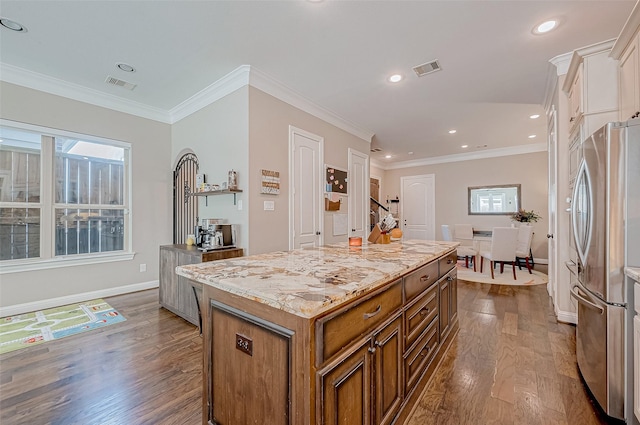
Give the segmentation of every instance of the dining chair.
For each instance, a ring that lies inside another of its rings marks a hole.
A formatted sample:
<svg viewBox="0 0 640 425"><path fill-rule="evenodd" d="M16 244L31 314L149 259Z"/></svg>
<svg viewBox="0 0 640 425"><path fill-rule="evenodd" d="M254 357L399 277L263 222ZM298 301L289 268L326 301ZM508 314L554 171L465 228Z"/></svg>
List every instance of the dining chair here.
<svg viewBox="0 0 640 425"><path fill-rule="evenodd" d="M452 240L459 242L461 242L457 249L457 256L465 259L465 267L469 269L469 262L472 261L474 272L476 271L476 257L478 253L473 244L473 230L471 225L454 225L454 231ZM448 225L443 225L443 236L445 231L444 226L451 237L451 233ZM458 237L458 231L463 237Z"/></svg>
<svg viewBox="0 0 640 425"><path fill-rule="evenodd" d="M491 248L487 251L481 251L479 254L481 258L480 269L481 274L483 270L484 257L490 261L491 276L494 280L494 267L496 263L501 263L501 274L504 270L504 264L509 262L512 266L514 280L517 279L515 270L517 241L519 229L508 227L495 227L492 231Z"/></svg>
<svg viewBox="0 0 640 425"><path fill-rule="evenodd" d="M453 241L453 239L450 227L449 225L441 225L441 229L442 233L443 241Z"/></svg>
<svg viewBox="0 0 640 425"><path fill-rule="evenodd" d="M472 225L468 224L455 224L454 227L453 236L454 240L459 242L463 245L467 245L472 246L473 244L473 229Z"/></svg>
<svg viewBox="0 0 640 425"><path fill-rule="evenodd" d="M516 261L518 265L519 269L521 269L521 263L523 259L525 261L526 267L530 274L532 274L532 268L533 260L531 250L531 246L533 234L533 226L521 224L518 230L518 234L516 250Z"/></svg>

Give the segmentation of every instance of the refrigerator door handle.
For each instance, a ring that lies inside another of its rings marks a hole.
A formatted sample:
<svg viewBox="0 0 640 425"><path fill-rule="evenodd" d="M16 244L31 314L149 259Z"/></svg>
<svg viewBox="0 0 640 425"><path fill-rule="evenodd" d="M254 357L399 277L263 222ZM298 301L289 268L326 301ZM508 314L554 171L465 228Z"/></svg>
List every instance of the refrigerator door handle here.
<svg viewBox="0 0 640 425"><path fill-rule="evenodd" d="M583 265L586 265L586 261L591 241L593 226L593 195L591 178L589 168L585 159L583 159L580 165L572 197L571 210L572 232L576 247L577 252ZM578 228L578 214L582 215L585 220L580 220L581 232ZM586 195L586 200L582 198ZM582 199L583 203L579 202Z"/></svg>
<svg viewBox="0 0 640 425"><path fill-rule="evenodd" d="M571 292L571 297L575 298L578 302L582 303L588 307L597 311L602 315L604 312L604 308L601 307L591 302L585 298L581 296L578 292L579 289L578 286L573 286L570 292Z"/></svg>

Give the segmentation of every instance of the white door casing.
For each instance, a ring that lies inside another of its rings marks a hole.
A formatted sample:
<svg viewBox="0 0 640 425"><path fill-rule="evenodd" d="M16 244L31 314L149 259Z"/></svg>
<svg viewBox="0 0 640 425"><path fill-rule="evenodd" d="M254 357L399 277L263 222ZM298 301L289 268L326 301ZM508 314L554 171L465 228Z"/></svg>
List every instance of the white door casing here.
<svg viewBox="0 0 640 425"><path fill-rule="evenodd" d="M402 223L403 239L412 239L435 240L435 174L401 177L401 195L400 204Z"/></svg>
<svg viewBox="0 0 640 425"><path fill-rule="evenodd" d="M348 224L349 236L359 236L366 240L368 232L369 198L369 156L356 150L349 148L348 153Z"/></svg>
<svg viewBox="0 0 640 425"><path fill-rule="evenodd" d="M552 299L556 300L558 276L556 268L556 257L557 241L556 236L558 233L556 216L558 208L557 201L557 162L558 158L557 133L557 113L555 109L555 105L552 105L548 118L548 168L549 172L548 185L549 202L548 207L548 215L549 219L548 226L548 274L550 278L547 287L548 292ZM557 303L554 301L554 309L557 310Z"/></svg>
<svg viewBox="0 0 640 425"><path fill-rule="evenodd" d="M290 177L289 198L289 249L294 249L312 246L319 246L323 244L323 211L322 186L323 138L289 125L289 173Z"/></svg>

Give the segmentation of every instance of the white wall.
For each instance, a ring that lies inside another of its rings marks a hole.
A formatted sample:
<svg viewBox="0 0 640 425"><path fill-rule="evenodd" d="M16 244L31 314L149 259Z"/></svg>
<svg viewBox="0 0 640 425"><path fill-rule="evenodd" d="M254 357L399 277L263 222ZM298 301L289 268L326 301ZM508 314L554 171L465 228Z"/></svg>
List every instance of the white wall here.
<svg viewBox="0 0 640 425"><path fill-rule="evenodd" d="M441 238L441 224L471 223L477 229L490 229L497 226L509 226L511 222L509 216L504 215L496 216L468 215L468 187L475 186L510 184L521 184L522 207L527 210L533 210L543 217L534 226L534 236L532 247L534 258L547 259L547 223L546 218L548 206L547 169L547 152L540 152L520 155L445 163L385 171L382 199L400 197L400 178L404 176L435 174L435 190L436 238Z"/></svg>
<svg viewBox="0 0 640 425"><path fill-rule="evenodd" d="M140 288L135 284L157 285L159 262L159 245L171 243L172 233L172 201L170 159L171 146L169 125L7 83L0 81L0 118L57 129L129 142L132 146L132 222L133 230L132 247L136 254L133 260L99 264L68 267L37 271L5 274L0 276L0 307L29 303L87 293L102 292L106 293L120 287ZM139 264L146 264L147 272L139 273Z"/></svg>
<svg viewBox="0 0 640 425"><path fill-rule="evenodd" d="M291 125L324 138L324 163L346 170L348 169L348 148L352 148L368 155L370 150L370 143L251 86L249 94L249 196L250 250L252 254L288 249L288 221L289 185L288 166L289 126ZM260 194L261 168L280 172L281 186L279 195ZM324 244L347 241L349 235L333 236L333 212L324 212ZM264 211L262 203L266 200L275 202L275 211ZM340 213L348 213L347 199L343 198Z"/></svg>
<svg viewBox="0 0 640 425"><path fill-rule="evenodd" d="M199 172L206 174L207 182L219 184L228 180L228 172L232 169L237 171L239 188L244 192L236 195L237 204L235 206L233 195L220 195L196 198L199 203L199 218L223 218L225 222L238 225L237 245L245 249L245 254L249 253L249 243L248 213L250 206L248 199L249 182L248 151L248 87L245 86L175 123L171 127L172 141L171 157L174 162L184 149L190 149L197 155L199 162ZM242 210L238 210L241 203Z"/></svg>

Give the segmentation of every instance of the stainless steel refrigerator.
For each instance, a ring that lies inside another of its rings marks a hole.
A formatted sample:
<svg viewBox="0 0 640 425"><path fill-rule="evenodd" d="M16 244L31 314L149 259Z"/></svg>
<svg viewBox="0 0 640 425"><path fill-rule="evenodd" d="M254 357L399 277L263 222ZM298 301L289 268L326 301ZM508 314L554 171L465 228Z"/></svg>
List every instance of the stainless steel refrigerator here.
<svg viewBox="0 0 640 425"><path fill-rule="evenodd" d="M614 418L625 419L630 411L627 404L633 402L628 397L632 366L625 344L629 334L632 287L625 281L624 266L640 266L640 120L623 123L609 123L584 140L579 148L581 158L574 184L571 209L572 237L572 247L575 251L574 264L570 266L574 275L571 295L577 302L578 322L576 332L577 359L580 372L590 391L605 413Z"/></svg>

